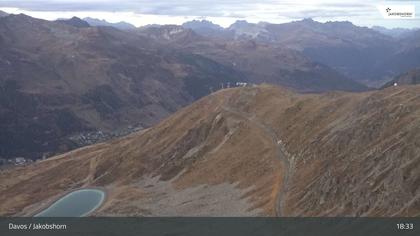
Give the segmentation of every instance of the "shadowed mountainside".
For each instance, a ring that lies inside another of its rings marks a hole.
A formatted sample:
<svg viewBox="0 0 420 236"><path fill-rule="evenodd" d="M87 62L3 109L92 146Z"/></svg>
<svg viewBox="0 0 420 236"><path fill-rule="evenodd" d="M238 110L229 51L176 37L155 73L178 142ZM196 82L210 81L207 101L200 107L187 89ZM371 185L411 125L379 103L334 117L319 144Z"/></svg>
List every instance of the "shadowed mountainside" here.
<svg viewBox="0 0 420 236"><path fill-rule="evenodd" d="M121 31L111 27L91 27L85 22L77 18L65 21L53 22L36 19L25 15L11 15L0 18L0 130L0 157L41 157L45 154L61 152L74 148L74 143L68 140L70 136L92 131L114 131L131 126L148 127L182 107L210 93L210 87L215 87L227 82L233 83L241 79L241 74L210 59L197 55L157 47L152 40L134 34Z"/></svg>
<svg viewBox="0 0 420 236"><path fill-rule="evenodd" d="M308 18L304 20L281 24L275 24L263 22L256 24L241 20L236 22L226 29L219 29L213 26L210 30L207 22L188 22L184 25L193 25L192 29L198 33L204 35L231 40L255 40L256 42L290 48L300 51L314 61L328 66L354 80L377 86L408 70L416 68L420 65L419 30L412 30L407 32L400 37L393 37L370 28L357 26L349 22L331 22L321 23Z"/></svg>
<svg viewBox="0 0 420 236"><path fill-rule="evenodd" d="M65 192L76 188L97 186L105 188L109 197L95 215L187 216L194 215L228 216L270 215L293 216L416 216L420 214L419 189L420 153L420 86L395 87L373 92L357 93L332 92L323 94L296 94L285 89L266 85L253 88L241 88L221 90L177 112L154 127L121 139L84 148L25 167L20 167L0 172L0 215L26 215L35 212Z"/></svg>
<svg viewBox="0 0 420 236"><path fill-rule="evenodd" d="M136 31L140 35L151 39L167 47L177 48L179 50L203 56L214 60L243 74L243 81L259 84L264 82L288 87L301 92L318 92L335 90L352 91L362 91L367 90L367 87L349 79L333 70L327 66L311 61L311 59L298 51L277 45L258 42L253 39L238 39L228 40L221 38L215 38L199 35L194 31L180 26L170 25L163 26L150 26L141 28ZM204 24L199 22L195 24Z"/></svg>
<svg viewBox="0 0 420 236"><path fill-rule="evenodd" d="M420 84L420 69L414 69L397 77L384 85L383 88L394 86L394 84L401 85L415 85Z"/></svg>

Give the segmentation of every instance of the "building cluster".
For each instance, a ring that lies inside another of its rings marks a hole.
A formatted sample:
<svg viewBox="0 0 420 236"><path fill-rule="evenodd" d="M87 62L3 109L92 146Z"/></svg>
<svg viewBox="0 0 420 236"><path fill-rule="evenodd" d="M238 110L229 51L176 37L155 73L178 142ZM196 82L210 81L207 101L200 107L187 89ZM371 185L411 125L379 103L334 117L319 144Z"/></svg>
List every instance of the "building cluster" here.
<svg viewBox="0 0 420 236"><path fill-rule="evenodd" d="M244 82L238 82L231 84L231 82L228 82L224 83L220 83L220 87L217 87L215 91L227 88L236 87L252 87L256 86L255 84ZM214 88L212 87L209 88L211 94L212 93L215 92Z"/></svg>
<svg viewBox="0 0 420 236"><path fill-rule="evenodd" d="M247 87L248 83L244 82L236 82L236 86L239 87Z"/></svg>
<svg viewBox="0 0 420 236"><path fill-rule="evenodd" d="M90 145L101 142L104 142L111 139L120 137L139 131L143 129L142 127L136 127L130 126L125 129L119 131L111 132L98 131L82 133L71 137L69 139L73 142L79 147L83 146Z"/></svg>
<svg viewBox="0 0 420 236"><path fill-rule="evenodd" d="M0 158L0 166L21 166L33 163L34 161L31 159L26 158L22 157L15 157L13 158L8 159L2 158Z"/></svg>

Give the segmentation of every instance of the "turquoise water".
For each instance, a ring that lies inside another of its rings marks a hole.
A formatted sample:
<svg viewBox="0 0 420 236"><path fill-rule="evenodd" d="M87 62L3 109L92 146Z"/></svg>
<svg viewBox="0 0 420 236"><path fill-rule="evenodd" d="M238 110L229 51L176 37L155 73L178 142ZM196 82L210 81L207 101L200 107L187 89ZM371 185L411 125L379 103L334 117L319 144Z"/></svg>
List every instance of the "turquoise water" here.
<svg viewBox="0 0 420 236"><path fill-rule="evenodd" d="M85 216L97 209L101 205L105 198L105 192L97 189L82 189L70 193L66 195L54 203L43 211L35 215L35 217L80 217Z"/></svg>

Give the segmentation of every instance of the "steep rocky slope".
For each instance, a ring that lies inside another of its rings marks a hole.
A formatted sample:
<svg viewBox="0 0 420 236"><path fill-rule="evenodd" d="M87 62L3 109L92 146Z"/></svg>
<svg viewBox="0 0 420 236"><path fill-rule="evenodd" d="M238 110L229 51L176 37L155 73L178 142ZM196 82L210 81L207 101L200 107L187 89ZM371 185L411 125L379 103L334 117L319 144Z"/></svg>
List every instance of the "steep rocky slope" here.
<svg viewBox="0 0 420 236"><path fill-rule="evenodd" d="M70 189L90 186L103 187L108 193L107 202L94 214L99 215L210 215L215 216L238 215L325 216L416 216L420 214L419 190L420 162L420 99L418 86L396 87L374 92L356 93L333 92L322 94L310 94L300 95L281 88L264 85L252 88L241 88L221 90L181 110L154 127L118 140L84 148L26 167L21 167L0 172L0 215L31 215Z"/></svg>

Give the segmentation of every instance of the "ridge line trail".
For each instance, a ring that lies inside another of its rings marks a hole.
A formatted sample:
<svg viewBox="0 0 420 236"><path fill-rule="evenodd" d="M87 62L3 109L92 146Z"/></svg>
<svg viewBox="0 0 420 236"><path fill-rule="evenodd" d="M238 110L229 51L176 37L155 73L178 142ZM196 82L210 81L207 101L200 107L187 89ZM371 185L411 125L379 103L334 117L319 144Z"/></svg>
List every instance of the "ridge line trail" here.
<svg viewBox="0 0 420 236"><path fill-rule="evenodd" d="M282 212L284 200L284 195L288 188L290 172L291 167L289 159L292 160L287 152L281 140L277 134L272 128L261 122L255 119L255 114L251 114L240 111L234 108L230 107L223 103L221 105L222 110L235 114L255 125L258 127L271 137L274 145L278 153L277 157L278 157L285 167L284 180L282 184L283 186L277 195L277 206L275 210L276 216L282 216Z"/></svg>

